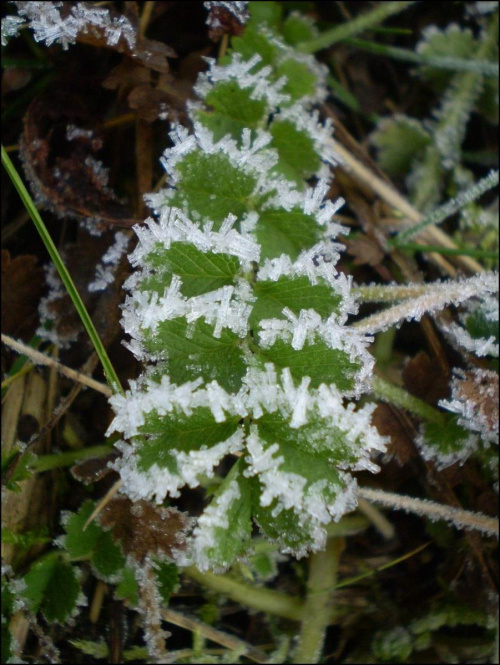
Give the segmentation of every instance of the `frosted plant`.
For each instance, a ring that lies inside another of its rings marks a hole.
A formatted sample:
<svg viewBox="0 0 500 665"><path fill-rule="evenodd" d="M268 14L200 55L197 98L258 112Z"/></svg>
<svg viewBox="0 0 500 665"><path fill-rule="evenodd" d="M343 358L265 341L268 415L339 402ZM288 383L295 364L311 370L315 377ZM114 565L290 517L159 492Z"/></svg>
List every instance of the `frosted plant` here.
<svg viewBox="0 0 500 665"><path fill-rule="evenodd" d="M357 484L350 471L379 469L370 458L384 450L385 441L370 424L373 403L359 408L345 400L363 394L374 364L365 347L373 338L346 327L346 320L357 308L351 293L351 280L334 268L341 246L333 238L342 228L332 219L342 202L326 201L328 166L336 157L322 147L332 128L321 124L311 106L324 90L324 70L308 56L297 55L272 30L249 23L243 36L232 38L233 50L218 65L210 59L208 71L200 76L196 89L201 100L189 107L194 132L177 125L171 132L172 147L166 149L161 160L172 186L146 198L157 216L135 228L139 243L129 259L136 270L124 286L129 292L124 306L123 325L130 338L129 347L146 368L125 394L111 397L116 416L108 432L121 432L127 440L117 444L123 455L114 465L122 480L122 491L135 501L143 499L159 502L179 496L184 486L195 488L214 475L222 460L233 462L212 500L197 521L190 548L178 563L194 563L201 569L224 569L250 549L253 522L284 551L300 556L325 547L326 525L357 506ZM305 182L315 176L315 187Z"/></svg>
<svg viewBox="0 0 500 665"><path fill-rule="evenodd" d="M73 3L71 9L64 8L62 2L15 2L19 14L25 17L34 33L35 41L45 41L47 46L60 42L66 50L70 44L74 44L79 33L95 33L103 30L108 45L115 45L123 38L131 49L135 45L136 37L135 29L125 16L111 17L109 9L96 7L84 2Z"/></svg>

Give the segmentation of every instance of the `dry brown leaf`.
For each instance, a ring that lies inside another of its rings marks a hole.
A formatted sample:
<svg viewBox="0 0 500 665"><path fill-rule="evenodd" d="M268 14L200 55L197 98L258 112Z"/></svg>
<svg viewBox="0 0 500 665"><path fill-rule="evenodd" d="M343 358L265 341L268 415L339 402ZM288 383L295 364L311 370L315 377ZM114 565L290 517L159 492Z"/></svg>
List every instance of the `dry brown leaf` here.
<svg viewBox="0 0 500 665"><path fill-rule="evenodd" d="M166 508L155 505L145 500L141 500L134 503L126 497L121 496L112 499L102 510L99 516L99 520L103 528L110 528L114 539L120 543L125 554L131 556L141 564L149 556L164 556L173 557L175 551L186 549L186 532L191 528L191 519L185 514L172 507Z"/></svg>
<svg viewBox="0 0 500 665"><path fill-rule="evenodd" d="M51 210L61 217L71 217L81 220L90 220L103 228L113 225L128 227L136 222L129 207L120 201L109 185L107 170L97 158L103 140L98 136L95 120L92 116L91 102L88 98L56 88L48 90L34 99L28 108L24 120L24 129L20 144L20 156L36 202Z"/></svg>
<svg viewBox="0 0 500 665"><path fill-rule="evenodd" d="M37 307L44 288L44 276L42 268L37 265L37 257L30 255L22 255L12 258L8 250L1 250L1 271L2 275L1 290L2 301L1 306L2 330L6 334L27 339L32 337L38 325L38 318Z"/></svg>

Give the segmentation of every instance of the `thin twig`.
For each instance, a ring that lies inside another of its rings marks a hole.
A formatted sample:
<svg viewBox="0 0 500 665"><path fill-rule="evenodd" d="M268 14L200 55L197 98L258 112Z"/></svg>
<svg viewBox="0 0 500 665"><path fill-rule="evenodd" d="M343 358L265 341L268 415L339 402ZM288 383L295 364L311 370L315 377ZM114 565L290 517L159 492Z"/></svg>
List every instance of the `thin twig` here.
<svg viewBox="0 0 500 665"><path fill-rule="evenodd" d="M15 351L30 358L33 363L56 368L63 375L77 382L93 389L109 397L114 394L112 390L108 386L64 365L40 352L2 333L1 336L1 341L6 345Z"/></svg>
<svg viewBox="0 0 500 665"><path fill-rule="evenodd" d="M443 520L448 522L458 529L472 529L484 532L489 535L495 535L498 539L499 529L498 519L482 514L444 505L429 501L378 490L366 488L359 488L359 495L368 500L385 505L397 510L401 510L430 518L432 521Z"/></svg>
<svg viewBox="0 0 500 665"><path fill-rule="evenodd" d="M120 488L122 484L122 480L120 479L113 485L95 507L91 514L86 521L83 527L84 532L93 520L102 510L117 492Z"/></svg>
<svg viewBox="0 0 500 665"><path fill-rule="evenodd" d="M198 632L204 637L215 643L219 644L232 651L242 651L244 656L258 663L264 663L268 660L265 653L240 639L217 629L195 618L188 617L178 612L171 609L162 609L162 615L163 619L170 623L183 628L192 632Z"/></svg>

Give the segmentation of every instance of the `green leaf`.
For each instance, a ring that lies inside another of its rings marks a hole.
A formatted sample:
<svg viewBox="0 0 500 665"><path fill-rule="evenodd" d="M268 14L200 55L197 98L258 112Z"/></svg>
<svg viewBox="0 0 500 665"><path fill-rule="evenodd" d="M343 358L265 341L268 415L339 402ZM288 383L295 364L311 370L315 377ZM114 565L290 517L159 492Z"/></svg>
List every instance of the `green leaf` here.
<svg viewBox="0 0 500 665"><path fill-rule="evenodd" d="M116 597L128 601L132 607L136 607L139 599L138 592L138 587L133 568L127 566L122 571L122 578L116 587L115 592Z"/></svg>
<svg viewBox="0 0 500 665"><path fill-rule="evenodd" d="M418 50L419 54L427 57L450 57L463 58L469 60L472 54L476 52L478 48L478 42L474 37L470 29L462 29L456 24L452 24L445 30L436 29L429 33L418 45ZM450 81L454 74L454 72L430 66L419 66L418 71L419 75L425 80L431 83L435 89L442 90Z"/></svg>
<svg viewBox="0 0 500 665"><path fill-rule="evenodd" d="M205 104L214 109L218 115L233 121L240 123L242 128L247 128L255 129L263 124L267 118L268 112L267 104L265 99L252 99L251 96L253 89L249 88L242 89L239 85L237 80L217 82L204 99Z"/></svg>
<svg viewBox="0 0 500 665"><path fill-rule="evenodd" d="M177 412L166 415L159 415L154 411L145 415L145 423L140 429L141 433L154 436L137 450L139 471L146 471L155 464L162 468L166 468L172 473L177 473L177 464L176 455L180 451L187 453L194 451L199 451L204 447L209 448L227 440L237 430L239 418L234 417L221 423L215 422L212 411L206 407L195 408L190 416Z"/></svg>
<svg viewBox="0 0 500 665"><path fill-rule="evenodd" d="M459 425L457 415L445 413L441 423L435 422L426 422L422 427L422 435L419 445L423 451L424 459L434 459L439 467L443 468L458 461L463 461L473 452L477 449L477 437L470 432Z"/></svg>
<svg viewBox="0 0 500 665"><path fill-rule="evenodd" d="M316 152L313 140L305 130L299 130L291 120L275 120L271 125L269 130L273 138L271 146L277 149L279 154L280 160L276 168L283 172L286 176L288 172L294 174L294 178L303 185L303 180L308 178L318 171L321 162Z"/></svg>
<svg viewBox="0 0 500 665"><path fill-rule="evenodd" d="M294 314L298 315L301 309L313 309L324 318L338 311L341 300L340 294L335 293L325 282L312 285L308 278L304 276L291 278L283 275L276 281L269 280L256 282L252 287L257 298L250 317L250 323L252 327L257 328L259 320L273 318L284 318L282 311L285 307L289 308Z"/></svg>
<svg viewBox="0 0 500 665"><path fill-rule="evenodd" d="M283 92L290 95L291 99L290 105L297 101L311 97L315 95L318 84L318 76L304 63L291 58L283 61L276 67L276 73L277 77L286 76L287 81L283 88Z"/></svg>
<svg viewBox="0 0 500 665"><path fill-rule="evenodd" d="M330 418L322 418L318 415L311 415L307 424L292 429L279 411L272 413L266 414L258 420L259 436L264 440L271 444L278 441L287 446L291 446L290 450L301 451L311 458L311 466L315 460L320 460L320 465L326 463L329 467L337 465L354 465L359 457L359 451L362 447L361 437L358 438L355 444L348 441L346 434L340 427L333 426Z"/></svg>
<svg viewBox="0 0 500 665"><path fill-rule="evenodd" d="M306 376L311 377L311 387L316 388L322 383L333 384L342 392L348 392L353 390L356 384L358 372L361 368L361 361L352 361L348 352L337 349L332 349L322 340L317 338L314 344L305 343L302 349L296 350L291 347L290 343L279 339L268 349L260 349L259 354L264 359L272 362L278 367L282 368L289 367L293 377L299 380Z"/></svg>
<svg viewBox="0 0 500 665"><path fill-rule="evenodd" d="M95 503L89 500L84 502L77 513L69 513L65 515L64 526L67 533L64 543L68 554L73 558L88 557L95 572L101 577L108 579L118 573L125 564L125 558L120 548L114 541L110 532L104 531L96 521L92 521L84 531L84 526L95 507Z"/></svg>
<svg viewBox="0 0 500 665"><path fill-rule="evenodd" d="M169 204L185 210L186 214L198 213L205 220L212 220L214 224L214 230L218 230L221 224L230 213L240 219L249 208L249 202L252 198L257 182L256 177L234 166L227 155L218 153L210 154L197 150L186 155L177 165L179 180L177 187L169 199Z"/></svg>
<svg viewBox="0 0 500 665"><path fill-rule="evenodd" d="M198 566L202 569L210 566L216 569L226 569L237 557L242 556L248 551L252 531L251 512L251 492L249 479L243 476L242 472L244 467L241 458L233 467L222 483L212 501L199 519L197 528L194 532Z"/></svg>
<svg viewBox="0 0 500 665"><path fill-rule="evenodd" d="M289 44L293 46L302 42L311 40L317 36L317 31L311 21L307 17L295 12L287 17L284 23L282 32L284 40Z"/></svg>
<svg viewBox="0 0 500 665"><path fill-rule="evenodd" d="M2 621L1 632L1 657L3 663L12 662L8 660L13 656L12 643L12 637L10 632L9 627L7 622Z"/></svg>
<svg viewBox="0 0 500 665"><path fill-rule="evenodd" d="M63 559L60 553L52 552L35 563L24 577L26 587L22 593L30 605L31 609L35 612L40 610L49 623L65 623L76 611L81 591L81 587L76 569Z"/></svg>
<svg viewBox="0 0 500 665"><path fill-rule="evenodd" d="M262 1L256 0L248 4L248 8L250 13L251 19L247 26L248 27L257 27L265 23L271 28L278 30L281 23L281 20L283 9L280 3L272 1Z"/></svg>
<svg viewBox="0 0 500 665"><path fill-rule="evenodd" d="M423 150L431 143L431 137L419 121L402 115L382 119L369 139L378 148L378 165L391 176L404 176L412 167L418 157L422 155Z"/></svg>
<svg viewBox="0 0 500 665"><path fill-rule="evenodd" d="M278 51L278 47L266 36L260 32L257 25L252 22L246 26L245 30L242 36L233 37L231 41L232 50L241 54L243 60L248 61L257 53L261 56L262 60L258 63L253 71L257 71L267 65L272 65L277 57ZM220 64L226 64L231 59L227 56L221 59ZM250 7L254 4L253 2Z"/></svg>
<svg viewBox="0 0 500 665"><path fill-rule="evenodd" d="M201 376L207 383L215 379L226 390L238 390L241 385L241 379L246 371L241 339L234 333L226 328L222 329L220 338L214 338L213 333L214 327L200 319L189 325L183 317L160 323L153 338L146 337L144 344L150 353L161 354L168 359L168 371L173 383L181 384Z"/></svg>
<svg viewBox="0 0 500 665"><path fill-rule="evenodd" d="M154 571L158 584L158 589L165 605L168 606L169 600L172 593L173 593L179 582L179 570L176 564L163 561L155 562Z"/></svg>
<svg viewBox="0 0 500 665"><path fill-rule="evenodd" d="M155 291L162 295L165 289L170 285L172 274L178 275L182 280L181 293L188 298L206 293L234 283L234 278L240 270L239 260L235 257L227 254L218 254L211 252L203 252L190 243L174 242L167 250L160 244L156 249L145 257L144 262L156 271L154 275L148 276L141 281L139 288L143 291Z"/></svg>
<svg viewBox="0 0 500 665"><path fill-rule="evenodd" d="M260 423L253 427L252 440L249 446L250 457L245 458L249 465L250 473L257 478L254 487L254 516L259 526L267 537L278 542L295 553L302 555L309 549L317 549L322 547L326 536L323 526L336 516L339 508L344 512L350 503L354 506L354 495L349 496L347 476L329 463L326 455L314 454L291 443L279 439L280 431L273 431L271 427L262 428ZM262 459L266 459L266 469L262 468ZM255 458L256 468L250 465Z"/></svg>
<svg viewBox="0 0 500 665"><path fill-rule="evenodd" d="M266 209L261 212L255 233L258 241L262 245L261 260L277 257L284 253L289 255L292 260L296 259L302 250L310 248L317 243L322 234L322 229L318 225L313 215L304 214L299 208L288 211L281 209Z"/></svg>
<svg viewBox="0 0 500 665"><path fill-rule="evenodd" d="M498 343L499 339L499 329L498 322L488 320L485 315L480 309L477 309L466 317L465 324L467 330L473 339L479 339L483 338L488 339L492 336Z"/></svg>

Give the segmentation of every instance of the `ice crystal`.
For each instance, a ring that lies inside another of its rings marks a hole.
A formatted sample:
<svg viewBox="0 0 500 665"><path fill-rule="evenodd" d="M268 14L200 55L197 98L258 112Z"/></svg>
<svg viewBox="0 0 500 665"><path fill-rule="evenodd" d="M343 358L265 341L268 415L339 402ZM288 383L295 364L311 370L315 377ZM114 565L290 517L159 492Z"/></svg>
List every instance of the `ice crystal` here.
<svg viewBox="0 0 500 665"><path fill-rule="evenodd" d="M119 262L126 251L128 246L129 238L124 232L117 232L115 235L115 243L111 245L102 258L102 263L96 267L96 279L88 285L88 290L92 293L106 289L107 285L113 282L115 278L115 272Z"/></svg>
<svg viewBox="0 0 500 665"><path fill-rule="evenodd" d="M92 6L84 2L75 3L64 16L60 9L64 7L64 2L15 2L19 14L27 19L32 30L36 41L45 41L48 47L56 42L61 43L64 49L75 43L79 32L87 33L97 29L103 30L108 44L116 45L122 37L131 49L136 43L135 29L124 16L112 17L107 9Z"/></svg>
<svg viewBox="0 0 500 665"><path fill-rule="evenodd" d="M247 22L249 17L248 8L248 2L243 0L237 0L229 2L222 0L208 0L203 3L209 12L207 23L213 31L220 28L221 24L219 20L213 12L214 9L221 9L226 11L233 15L238 22L243 25Z"/></svg>
<svg viewBox="0 0 500 665"><path fill-rule="evenodd" d="M498 407L498 373L478 368L467 372L460 370L456 370L452 383L452 394L450 400L442 400L438 403L447 410L460 416L458 423L465 428L480 434L484 442L491 443L498 443L499 428Z"/></svg>
<svg viewBox="0 0 500 665"><path fill-rule="evenodd" d="M24 22L22 18L15 16L7 16L1 19L1 45L6 46L10 37L16 37L19 33L19 28Z"/></svg>

